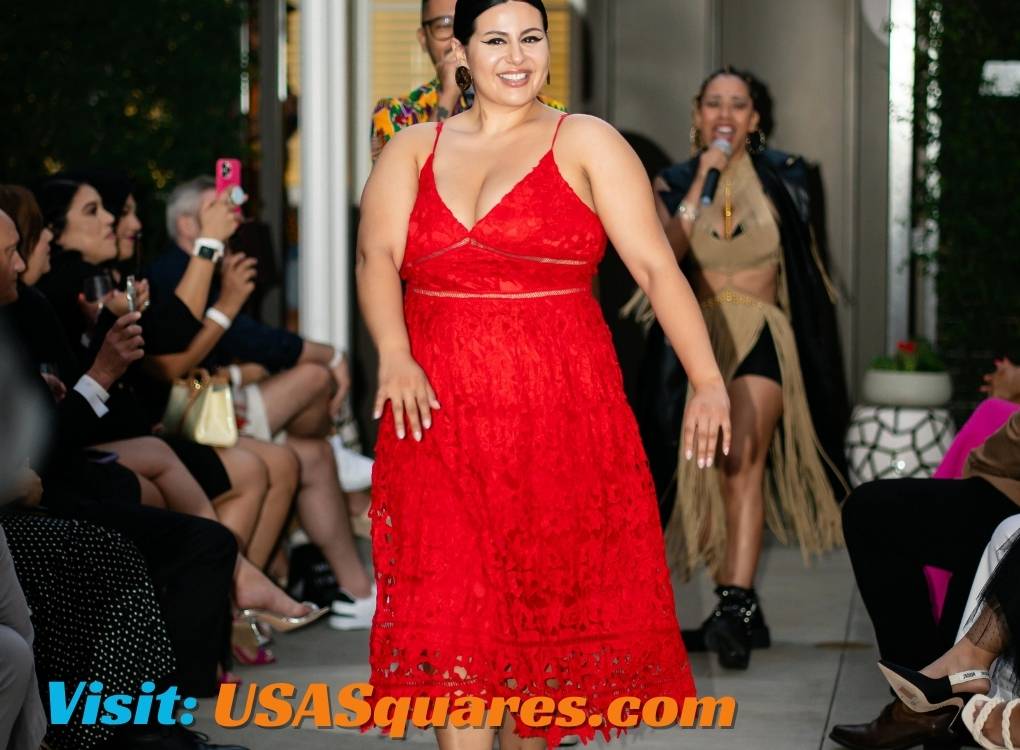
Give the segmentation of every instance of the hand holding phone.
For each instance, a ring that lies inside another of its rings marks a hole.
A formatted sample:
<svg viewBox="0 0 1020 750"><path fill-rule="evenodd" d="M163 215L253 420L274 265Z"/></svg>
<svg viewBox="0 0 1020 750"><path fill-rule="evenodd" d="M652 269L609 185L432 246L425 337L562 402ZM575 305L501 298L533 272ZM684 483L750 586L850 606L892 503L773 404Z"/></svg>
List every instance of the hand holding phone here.
<svg viewBox="0 0 1020 750"><path fill-rule="evenodd" d="M235 208L225 193L218 193L216 199L202 206L199 212L199 224L201 236L221 241L225 243L234 233L240 223L239 209Z"/></svg>
<svg viewBox="0 0 1020 750"><path fill-rule="evenodd" d="M242 169L240 160L233 158L219 158L216 163L215 173L216 177L216 188L217 196L226 193L238 214L240 213L240 206L246 202L248 197L242 186Z"/></svg>

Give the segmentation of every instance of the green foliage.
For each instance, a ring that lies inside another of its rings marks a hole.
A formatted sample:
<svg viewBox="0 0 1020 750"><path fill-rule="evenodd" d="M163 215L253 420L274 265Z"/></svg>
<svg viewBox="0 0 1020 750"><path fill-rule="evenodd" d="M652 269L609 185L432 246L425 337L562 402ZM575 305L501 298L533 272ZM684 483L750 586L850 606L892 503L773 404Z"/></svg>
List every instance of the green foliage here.
<svg viewBox="0 0 1020 750"><path fill-rule="evenodd" d="M939 356L935 353L929 341L922 339L911 340L898 342L896 354L889 356L878 356L871 362L871 369L910 372L944 372L946 368Z"/></svg>
<svg viewBox="0 0 1020 750"><path fill-rule="evenodd" d="M121 168L139 182L148 249L165 236L159 195L180 180L211 171L217 156L242 154L244 121L239 112L241 64L239 47L245 0L147 0L138 3L121 0L3 0L0 42L0 98L4 103L3 125L0 131L0 182L26 182L61 169L97 165Z"/></svg>
<svg viewBox="0 0 1020 750"><path fill-rule="evenodd" d="M1020 5L1014 0L983 0L979 3L944 0L919 0L920 25L936 55L937 96L932 107L940 122L940 151L935 165L940 179L926 190L936 204L940 238L937 254L938 342L954 381L954 412L959 416L970 410L977 399L982 374L991 370L995 356L1020 354L1020 222L1020 141L1015 130L1020 119L1020 98L981 96L982 66L988 60L1020 60Z"/></svg>

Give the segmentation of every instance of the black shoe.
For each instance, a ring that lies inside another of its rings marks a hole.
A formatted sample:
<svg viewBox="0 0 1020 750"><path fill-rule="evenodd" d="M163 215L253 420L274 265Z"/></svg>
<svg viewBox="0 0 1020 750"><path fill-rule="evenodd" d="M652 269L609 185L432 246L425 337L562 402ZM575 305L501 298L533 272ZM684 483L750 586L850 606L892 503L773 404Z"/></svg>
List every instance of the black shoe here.
<svg viewBox="0 0 1020 750"><path fill-rule="evenodd" d="M973 669L937 679L930 678L918 672L884 660L879 660L879 669L897 695L911 710L921 713L927 713L950 707L956 708L957 715L975 692L953 693L953 686L980 679L989 680L989 671L981 669Z"/></svg>
<svg viewBox="0 0 1020 750"><path fill-rule="evenodd" d="M744 669L748 667L751 648L769 648L771 643L769 630L765 622L755 591L734 586L719 586L714 591L719 597L719 603L699 629L682 631L681 634L688 652L714 651L718 652L720 665L729 669Z"/></svg>
<svg viewBox="0 0 1020 750"><path fill-rule="evenodd" d="M310 543L295 547L291 552L287 591L290 596L298 601L314 602L319 607L328 606L336 596L338 583L332 570L319 549Z"/></svg>

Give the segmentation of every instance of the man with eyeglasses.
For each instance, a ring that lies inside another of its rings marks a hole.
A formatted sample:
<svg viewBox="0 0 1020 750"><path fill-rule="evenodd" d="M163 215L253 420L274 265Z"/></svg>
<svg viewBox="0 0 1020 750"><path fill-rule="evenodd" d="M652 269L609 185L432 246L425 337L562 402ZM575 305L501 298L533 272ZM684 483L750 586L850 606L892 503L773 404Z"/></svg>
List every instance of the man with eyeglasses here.
<svg viewBox="0 0 1020 750"><path fill-rule="evenodd" d="M377 159L383 147L399 130L418 123L443 120L470 107L473 91L461 92L455 78L457 65L453 53L453 25L456 0L422 0L422 23L417 32L418 42L435 65L436 78L401 97L380 100L374 108L372 130L372 162ZM565 110L564 104L545 97L538 97L547 105L560 110Z"/></svg>

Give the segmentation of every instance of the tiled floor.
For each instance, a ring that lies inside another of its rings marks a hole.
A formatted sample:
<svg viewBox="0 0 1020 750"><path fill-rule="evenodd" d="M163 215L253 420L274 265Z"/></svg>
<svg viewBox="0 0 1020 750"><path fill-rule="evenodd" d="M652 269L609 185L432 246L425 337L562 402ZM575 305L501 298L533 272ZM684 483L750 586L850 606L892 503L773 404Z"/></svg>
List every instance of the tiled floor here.
<svg viewBox="0 0 1020 750"><path fill-rule="evenodd" d="M769 650L755 652L748 672L726 672L704 654L691 655L700 694L734 696L739 704L735 727L727 730L651 730L613 745L648 749L683 748L693 750L834 750L837 746L826 738L831 724L872 719L889 697L875 666L874 634L853 583L853 579L846 553L831 554L806 570L797 550L771 546L764 553L760 593L775 645ZM281 680L301 685L322 681L336 687L367 678L368 633L335 633L322 622L300 632L276 638L277 665L239 670L244 679L262 684ZM310 726L272 730L249 727L230 731L217 727L212 720L212 699L199 706L197 727L221 743L235 742L254 750L279 750L323 748L379 748L392 742L373 732L362 736L355 730L317 730ZM677 586L680 622L696 626L713 600L711 582L701 580ZM434 746L433 735L412 729L406 742Z"/></svg>

